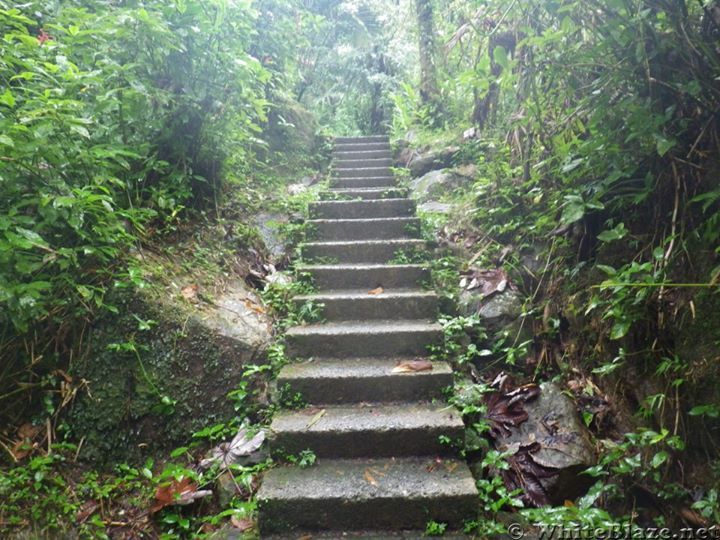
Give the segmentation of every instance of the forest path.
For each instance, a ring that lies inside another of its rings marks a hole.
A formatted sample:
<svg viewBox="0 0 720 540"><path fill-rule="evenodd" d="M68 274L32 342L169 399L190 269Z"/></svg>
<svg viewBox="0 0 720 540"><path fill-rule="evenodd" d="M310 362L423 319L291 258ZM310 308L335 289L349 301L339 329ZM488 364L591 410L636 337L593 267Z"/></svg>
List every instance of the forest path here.
<svg viewBox="0 0 720 540"><path fill-rule="evenodd" d="M286 388L291 396L299 392L308 404L304 409L279 411L271 426L274 449L293 455L310 448L318 458L313 467L281 466L267 473L258 495L262 535L303 531L372 531L424 530L429 520L447 524L450 529L461 527L464 520L475 518L478 494L467 464L455 458L452 448L439 442L442 435L453 441L464 439L464 425L459 413L442 400L442 390L453 383L452 369L446 362L431 362L432 368L404 374L395 369L401 361L421 361L427 369L428 346L443 339L437 321L437 296L425 288L430 281L429 270L420 264L392 264L399 251L415 252L424 248L414 204L392 176L390 145L386 137L336 138L332 188L310 207L313 240L302 246L303 262L300 270L313 276L316 294L295 298L299 302L313 301L324 304L324 323L289 328L286 336L293 363L281 370L277 388Z"/></svg>

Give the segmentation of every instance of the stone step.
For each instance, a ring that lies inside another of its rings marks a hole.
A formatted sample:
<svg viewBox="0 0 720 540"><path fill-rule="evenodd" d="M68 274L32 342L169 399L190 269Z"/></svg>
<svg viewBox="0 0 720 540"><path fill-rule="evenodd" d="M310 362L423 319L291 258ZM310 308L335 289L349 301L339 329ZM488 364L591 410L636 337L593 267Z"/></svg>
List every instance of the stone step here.
<svg viewBox="0 0 720 540"><path fill-rule="evenodd" d="M408 190L405 188L381 187L379 188L336 189L332 189L320 193L320 198L323 200L362 200L404 198L408 198Z"/></svg>
<svg viewBox="0 0 720 540"><path fill-rule="evenodd" d="M311 218L328 219L359 219L382 218L411 216L415 212L416 204L413 199L378 199L376 200L346 201L321 201L309 204L309 213Z"/></svg>
<svg viewBox="0 0 720 540"><path fill-rule="evenodd" d="M341 169L372 168L383 167L390 167L394 163L390 157L384 157L382 158L371 158L349 159L336 160L333 165L334 168Z"/></svg>
<svg viewBox="0 0 720 540"><path fill-rule="evenodd" d="M377 176L349 178L335 178L331 180L330 184L332 188L349 189L376 188L392 188L397 186L396 178L388 174L383 176Z"/></svg>
<svg viewBox="0 0 720 540"><path fill-rule="evenodd" d="M322 241L345 240L390 239L415 238L420 237L420 219L413 217L406 217L394 218L351 219L323 219L306 221L312 229L310 235L313 239Z"/></svg>
<svg viewBox="0 0 720 540"><path fill-rule="evenodd" d="M338 540L338 538L352 540L414 540L423 539L427 537L425 529L419 530L387 531L360 531L356 530L348 531L320 531L298 530L292 533L284 533L268 535L263 536L263 540ZM448 528L442 536L443 540L476 540L478 536L471 536L458 531L452 531ZM211 537L215 540L242 540L242 537L230 532L231 536L223 536L220 538Z"/></svg>
<svg viewBox="0 0 720 540"><path fill-rule="evenodd" d="M392 373L393 369L399 362L413 358L394 358L388 359L366 358L354 358L352 359L326 359L290 364L282 368L277 379L277 388L286 388L290 396L299 393L307 403L326 404L356 403L361 401L376 402L397 402L440 398L444 389L453 384L453 372L446 362L433 362L432 370L409 373Z"/></svg>
<svg viewBox="0 0 720 540"><path fill-rule="evenodd" d="M257 495L259 510L259 526L262 537L274 533L307 530L338 530L337 538L341 538L341 532L360 529L424 529L427 522L431 520L449 524L450 528L460 528L465 520L476 519L478 509L477 492L474 481L466 464L455 460L438 460L433 457L420 458L345 460L319 460L315 466L303 469L296 467L278 467L267 472L263 483Z"/></svg>
<svg viewBox="0 0 720 540"><path fill-rule="evenodd" d="M354 290L328 291L315 294L297 296L292 300L300 305L310 301L323 304L322 313L325 320L330 321L346 320L401 319L429 319L436 318L438 314L438 299L434 292L417 289L388 289L379 294L369 294L369 290Z"/></svg>
<svg viewBox="0 0 720 540"><path fill-rule="evenodd" d="M347 264L345 265L306 265L298 267L298 272L309 274L315 287L320 290L359 289L370 290L381 286L385 288L408 288L426 285L430 283L430 271L421 265Z"/></svg>
<svg viewBox="0 0 720 540"><path fill-rule="evenodd" d="M384 142L380 142L352 143L336 143L333 148L333 152L340 152L371 151L375 150L392 151L389 142Z"/></svg>
<svg viewBox="0 0 720 540"><path fill-rule="evenodd" d="M388 149L379 149L377 150L342 151L333 151L332 155L335 160L371 159L376 158L392 158L392 152Z"/></svg>
<svg viewBox="0 0 720 540"><path fill-rule="evenodd" d="M342 136L333 138L335 144L362 143L389 142L389 139L387 135L373 135L369 136Z"/></svg>
<svg viewBox="0 0 720 540"><path fill-rule="evenodd" d="M453 441L463 439L464 424L457 410L444 403L436 404L418 403L366 404L328 406L324 408L312 407L297 411L279 411L274 417L270 427L271 447L283 453L295 455L306 449L312 450L318 458L396 457L427 455L447 455L453 452L452 446L440 442L440 437L447 437Z"/></svg>
<svg viewBox="0 0 720 540"><path fill-rule="evenodd" d="M425 241L417 239L402 239L400 240L379 240L320 242L309 242L301 245L302 257L308 261L332 263L388 263L399 258L403 254L412 254L425 247Z"/></svg>
<svg viewBox="0 0 720 540"><path fill-rule="evenodd" d="M380 357L428 355L428 345L441 343L442 335L441 327L433 320L373 320L371 321L344 321L293 327L286 332L289 357L297 358L316 358L321 357L348 358L362 356L376 356Z"/></svg>
<svg viewBox="0 0 720 540"><path fill-rule="evenodd" d="M367 177L392 176L392 172L388 166L380 166L378 167L365 167L343 168L333 168L333 175L337 178L342 179Z"/></svg>

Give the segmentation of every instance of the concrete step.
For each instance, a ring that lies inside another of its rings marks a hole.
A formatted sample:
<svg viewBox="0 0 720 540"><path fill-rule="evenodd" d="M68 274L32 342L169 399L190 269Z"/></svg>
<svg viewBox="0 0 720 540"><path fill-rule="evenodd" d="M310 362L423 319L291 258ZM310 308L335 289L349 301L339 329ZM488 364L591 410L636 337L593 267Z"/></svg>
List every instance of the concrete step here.
<svg viewBox="0 0 720 540"><path fill-rule="evenodd" d="M453 384L453 372L446 362L433 362L433 370L410 373L392 373L393 369L399 362L413 358L391 358L387 359L367 358L354 358L352 359L326 359L290 364L283 367L278 376L277 383L278 388L286 388L290 395L301 394L306 403L321 404L334 404L366 402L397 402L441 398L443 389Z"/></svg>
<svg viewBox="0 0 720 540"><path fill-rule="evenodd" d="M388 149L380 149L378 150L370 150L348 151L333 151L332 155L335 160L348 160L363 159L386 158L392 158L392 152Z"/></svg>
<svg viewBox="0 0 720 540"><path fill-rule="evenodd" d="M434 320L374 320L370 321L344 321L293 327L286 332L289 357L298 358L316 358L321 357L348 358L362 356L376 356L380 357L428 355L428 345L441 343L442 335L441 327Z"/></svg>
<svg viewBox="0 0 720 540"><path fill-rule="evenodd" d="M466 464L455 460L439 461L432 457L421 458L346 460L319 460L315 466L304 469L293 467L278 467L267 472L257 496L260 520L259 525L262 536L274 533L307 530L338 530L337 538L342 538L340 532L364 528L378 530L424 529L427 522L432 520L449 524L450 528L460 528L465 520L476 518L478 509L477 494L474 481Z"/></svg>
<svg viewBox="0 0 720 540"><path fill-rule="evenodd" d="M349 143L336 143L333 148L333 152L340 152L371 151L375 150L392 151L389 142L381 142Z"/></svg>
<svg viewBox="0 0 720 540"><path fill-rule="evenodd" d="M392 188L397 186L396 178L389 174L381 176L376 176L349 178L335 178L330 181L330 185L334 188L347 189L378 188Z"/></svg>
<svg viewBox="0 0 720 540"><path fill-rule="evenodd" d="M342 136L334 138L334 143L337 144L368 143L385 142L389 143L389 139L387 135L373 135L369 136Z"/></svg>
<svg viewBox="0 0 720 540"><path fill-rule="evenodd" d="M392 172L388 166L381 166L377 167L364 167L342 168L333 168L333 175L337 178L343 179L352 178L368 177L391 176Z"/></svg>
<svg viewBox="0 0 720 540"><path fill-rule="evenodd" d="M307 222L313 230L310 236L314 239L323 241L344 240L389 239L416 238L420 237L420 219L413 217L406 217L396 218L353 219L329 219L311 220Z"/></svg>
<svg viewBox="0 0 720 540"><path fill-rule="evenodd" d="M381 286L385 288L408 288L422 286L430 282L430 271L421 265L345 264L347 265L306 265L298 267L298 272L309 274L315 287L320 290L359 289L370 290Z"/></svg>
<svg viewBox="0 0 720 540"><path fill-rule="evenodd" d="M292 300L300 305L310 301L323 304L322 314L325 320L330 321L348 320L399 319L432 319L438 316L438 299L434 292L417 289L388 289L379 294L368 294L369 290L352 290L328 291L315 294L297 296Z"/></svg>
<svg viewBox="0 0 720 540"><path fill-rule="evenodd" d="M415 212L416 204L413 199L378 199L376 200L346 201L321 201L309 204L309 213L311 218L328 219L360 219L381 218L410 216Z"/></svg>
<svg viewBox="0 0 720 540"><path fill-rule="evenodd" d="M382 167L390 167L394 163L390 157L383 157L381 158L368 158L335 160L332 167L339 169L373 168Z"/></svg>
<svg viewBox="0 0 720 540"><path fill-rule="evenodd" d="M301 245L302 257L308 261L340 263L388 263L396 258L402 253L412 253L425 247L425 241L417 239L403 239L401 240L373 240L359 241L309 242Z"/></svg>
<svg viewBox="0 0 720 540"><path fill-rule="evenodd" d="M395 403L391 404L362 404L337 406L313 407L297 411L279 411L274 417L270 427L271 446L278 451L295 455L306 449L310 449L320 458L391 457L430 455L447 455L453 452L452 446L440 442L441 435L454 441L463 438L464 425L459 413L445 403L436 404L420 403L405 404Z"/></svg>
<svg viewBox="0 0 720 540"><path fill-rule="evenodd" d="M408 190L404 188L380 187L382 188L368 188L346 189L332 189L320 193L321 200L366 200L379 199L408 198Z"/></svg>

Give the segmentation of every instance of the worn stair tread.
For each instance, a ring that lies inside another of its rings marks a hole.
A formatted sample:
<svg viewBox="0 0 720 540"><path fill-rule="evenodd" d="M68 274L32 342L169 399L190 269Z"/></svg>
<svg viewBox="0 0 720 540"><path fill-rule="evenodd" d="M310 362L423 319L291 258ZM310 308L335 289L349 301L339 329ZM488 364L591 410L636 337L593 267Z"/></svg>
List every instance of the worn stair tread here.
<svg viewBox="0 0 720 540"><path fill-rule="evenodd" d="M408 189L399 187L382 187L372 188L332 188L319 194L324 197L346 197L350 200L371 200L393 198L407 198Z"/></svg>
<svg viewBox="0 0 720 540"><path fill-rule="evenodd" d="M447 362L441 361L431 362L432 366L431 370L406 373L392 373L393 369L402 362L415 360L415 357L398 357L396 358L359 358L337 359L329 358L303 362L290 363L283 367L278 378L284 380L294 378L307 378L318 379L363 378L367 377L372 378L389 376L398 377L429 377L435 375L445 375L454 373Z"/></svg>
<svg viewBox="0 0 720 540"><path fill-rule="evenodd" d="M280 500L307 499L343 499L356 501L366 499L415 499L459 495L477 496L475 482L466 464L456 459L446 459L439 462L432 456L415 458L390 458L334 460L319 460L315 466L307 468L284 466L275 468L267 472L257 496L259 502L269 498ZM374 475L370 472L377 485L368 482L366 474L369 470L383 473Z"/></svg>
<svg viewBox="0 0 720 540"><path fill-rule="evenodd" d="M460 499L472 503L477 496L475 482L467 465L463 462L453 459L438 460L434 457L410 457L403 458L347 459L320 459L314 467L304 468L288 466L277 467L267 472L256 498L261 508L269 501L294 504L312 501L322 502L329 501L347 504L360 504L371 501L383 503L401 503L391 511L402 512L402 503L435 500L451 503L453 499ZM422 520L431 520L432 516L417 516ZM312 523L314 516L307 516Z"/></svg>
<svg viewBox="0 0 720 540"><path fill-rule="evenodd" d="M297 540L300 538L306 538L314 540L335 540L347 538L357 540L415 540L422 539L427 537L425 530L419 530L393 531L369 531L371 530L361 531L356 530L350 531L328 531L322 532L307 530L309 531L299 531L289 534L272 535L263 537L266 540ZM467 535L458 531L446 531L442 536L443 540L474 540L478 538L477 536Z"/></svg>
<svg viewBox="0 0 720 540"><path fill-rule="evenodd" d="M295 336L320 335L332 336L333 335L366 334L376 335L391 334L402 332L441 332L441 326L433 320L417 319L419 320L381 320L359 321L343 321L292 327L287 330L286 335L290 337Z"/></svg>
<svg viewBox="0 0 720 540"><path fill-rule="evenodd" d="M365 289L351 289L325 290L321 292L311 294L294 296L294 298L300 301L317 301L321 302L324 299L375 299L412 298L418 297L431 298L437 298L435 291L429 291L417 288L396 288L394 289L384 289L382 293L376 294L370 294L370 291Z"/></svg>
<svg viewBox="0 0 720 540"><path fill-rule="evenodd" d="M414 246L421 247L425 245L425 241L421 239L388 239L384 240L380 239L377 240L371 239L365 240L332 241L312 242L306 242L300 245L303 247L312 247L316 246L327 247L350 247L364 245L370 246L375 245L383 246L390 245L396 245L399 247Z"/></svg>
<svg viewBox="0 0 720 540"><path fill-rule="evenodd" d="M412 403L400 404L389 404L335 405L324 408L324 413L318 418L318 409L314 407L298 411L281 411L274 416L270 429L274 432L319 433L319 432L332 433L370 432L377 433L400 430L462 429L464 425L458 411L444 403L438 404Z"/></svg>

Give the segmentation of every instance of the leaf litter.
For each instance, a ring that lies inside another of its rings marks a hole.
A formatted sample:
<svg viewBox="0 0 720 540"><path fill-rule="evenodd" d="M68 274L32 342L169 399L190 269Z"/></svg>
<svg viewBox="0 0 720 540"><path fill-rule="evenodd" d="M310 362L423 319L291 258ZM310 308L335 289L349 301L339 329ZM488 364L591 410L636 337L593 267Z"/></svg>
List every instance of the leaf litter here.
<svg viewBox="0 0 720 540"><path fill-rule="evenodd" d="M412 373L426 371L431 371L433 368L432 362L428 360L420 359L415 359L413 360L403 361L399 363L392 369L391 373Z"/></svg>

